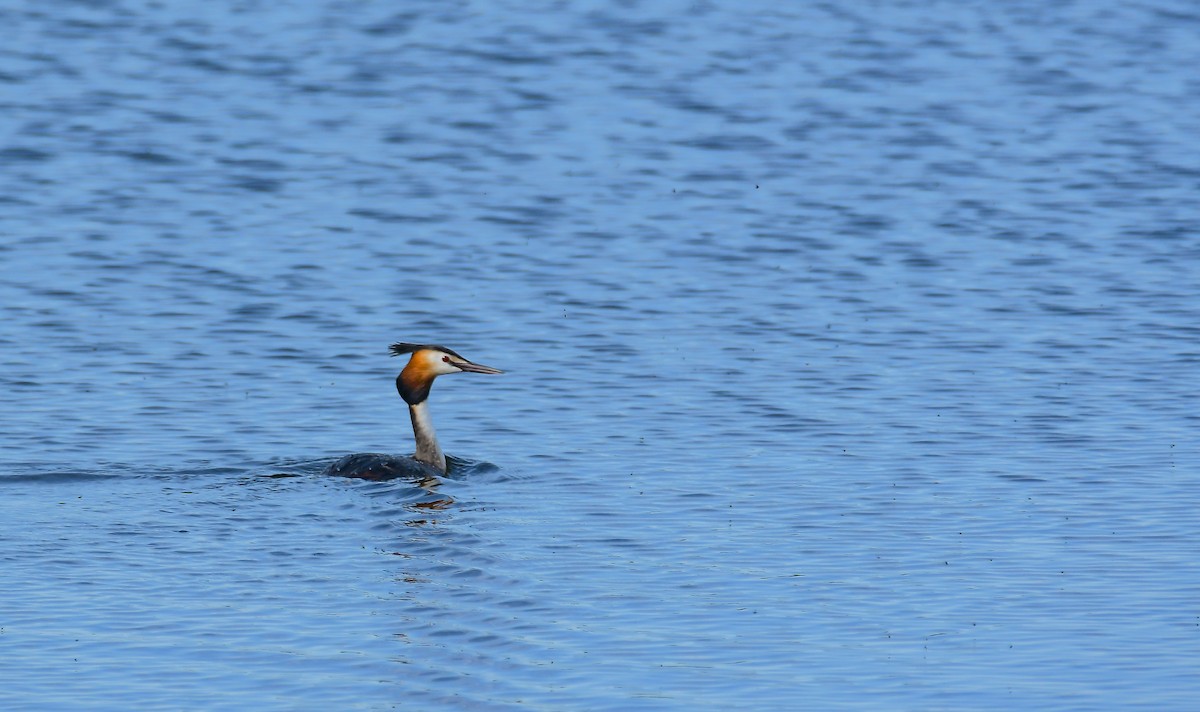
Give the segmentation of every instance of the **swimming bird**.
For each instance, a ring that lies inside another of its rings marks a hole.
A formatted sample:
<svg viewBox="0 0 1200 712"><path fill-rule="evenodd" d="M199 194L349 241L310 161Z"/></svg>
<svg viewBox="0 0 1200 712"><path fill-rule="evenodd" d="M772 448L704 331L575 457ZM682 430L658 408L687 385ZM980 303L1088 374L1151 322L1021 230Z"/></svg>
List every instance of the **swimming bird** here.
<svg viewBox="0 0 1200 712"><path fill-rule="evenodd" d="M501 370L472 362L450 349L443 346L406 343L395 343L388 348L392 356L410 355L408 363L396 378L396 389L408 405L416 444L416 451L412 457L406 457L372 453L351 454L341 458L326 469L326 474L376 480L391 479L399 477L424 478L444 474L447 470L447 462L437 440L428 412L428 398L433 381L440 375L460 373L500 374Z"/></svg>

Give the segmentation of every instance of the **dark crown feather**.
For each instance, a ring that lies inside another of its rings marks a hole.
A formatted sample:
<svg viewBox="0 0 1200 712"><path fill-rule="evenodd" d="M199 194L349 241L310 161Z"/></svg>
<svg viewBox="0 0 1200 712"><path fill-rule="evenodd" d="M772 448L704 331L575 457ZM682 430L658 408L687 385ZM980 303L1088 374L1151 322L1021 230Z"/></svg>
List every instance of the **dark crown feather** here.
<svg viewBox="0 0 1200 712"><path fill-rule="evenodd" d="M395 356L414 353L420 350L437 350L449 354L454 357L465 361L466 359L459 354L452 350L443 346L435 345L428 345L400 342L392 344L389 348L390 355Z"/></svg>

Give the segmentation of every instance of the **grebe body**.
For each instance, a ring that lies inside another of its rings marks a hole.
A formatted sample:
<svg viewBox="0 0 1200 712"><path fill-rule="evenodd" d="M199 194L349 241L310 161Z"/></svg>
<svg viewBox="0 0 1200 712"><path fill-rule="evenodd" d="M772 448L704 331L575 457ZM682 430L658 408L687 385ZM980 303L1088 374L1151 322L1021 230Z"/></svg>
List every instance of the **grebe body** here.
<svg viewBox="0 0 1200 712"><path fill-rule="evenodd" d="M450 349L441 346L406 343L391 344L390 352L393 356L410 354L409 362L396 378L396 389L408 405L417 451L410 457L365 453L347 455L329 466L325 472L330 475L375 480L383 480L399 478L424 479L444 474L447 470L447 461L438 442L429 416L428 399L432 384L437 376L458 373L500 374L501 370L472 362Z"/></svg>
<svg viewBox="0 0 1200 712"><path fill-rule="evenodd" d="M330 465L326 470L326 474L343 477L381 481L401 478L418 481L434 478L446 473L411 457L377 453L355 453L343 457Z"/></svg>

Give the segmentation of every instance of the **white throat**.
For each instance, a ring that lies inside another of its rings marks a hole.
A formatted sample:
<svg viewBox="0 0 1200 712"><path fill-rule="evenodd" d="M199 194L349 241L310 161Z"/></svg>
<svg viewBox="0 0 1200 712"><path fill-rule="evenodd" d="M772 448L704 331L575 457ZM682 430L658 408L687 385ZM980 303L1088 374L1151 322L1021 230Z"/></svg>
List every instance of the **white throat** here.
<svg viewBox="0 0 1200 712"><path fill-rule="evenodd" d="M447 469L445 458L440 448L430 419L427 401L423 401L414 405L409 406L416 444L415 460L428 464L444 473Z"/></svg>

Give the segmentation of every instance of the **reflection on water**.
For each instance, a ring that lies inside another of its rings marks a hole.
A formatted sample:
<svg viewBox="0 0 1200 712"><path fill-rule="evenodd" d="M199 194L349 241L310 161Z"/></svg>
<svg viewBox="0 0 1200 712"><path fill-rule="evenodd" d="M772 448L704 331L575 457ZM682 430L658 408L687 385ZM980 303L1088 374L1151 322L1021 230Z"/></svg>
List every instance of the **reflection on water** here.
<svg viewBox="0 0 1200 712"><path fill-rule="evenodd" d="M118 1L0 9L10 39L0 50L0 382L6 395L0 455L0 684L12 706L56 709L218 707L364 709L791 709L799 698L817 707L1186 709L1197 694L1196 452L1197 324L1193 78L1197 14L1181 2L788 7L646 2L612 8L345 4L139 5ZM385 345L400 340L444 342L507 366L504 380L437 384L433 412L444 446L463 466L434 481L363 482L319 474L345 453L411 453L411 429Z"/></svg>

